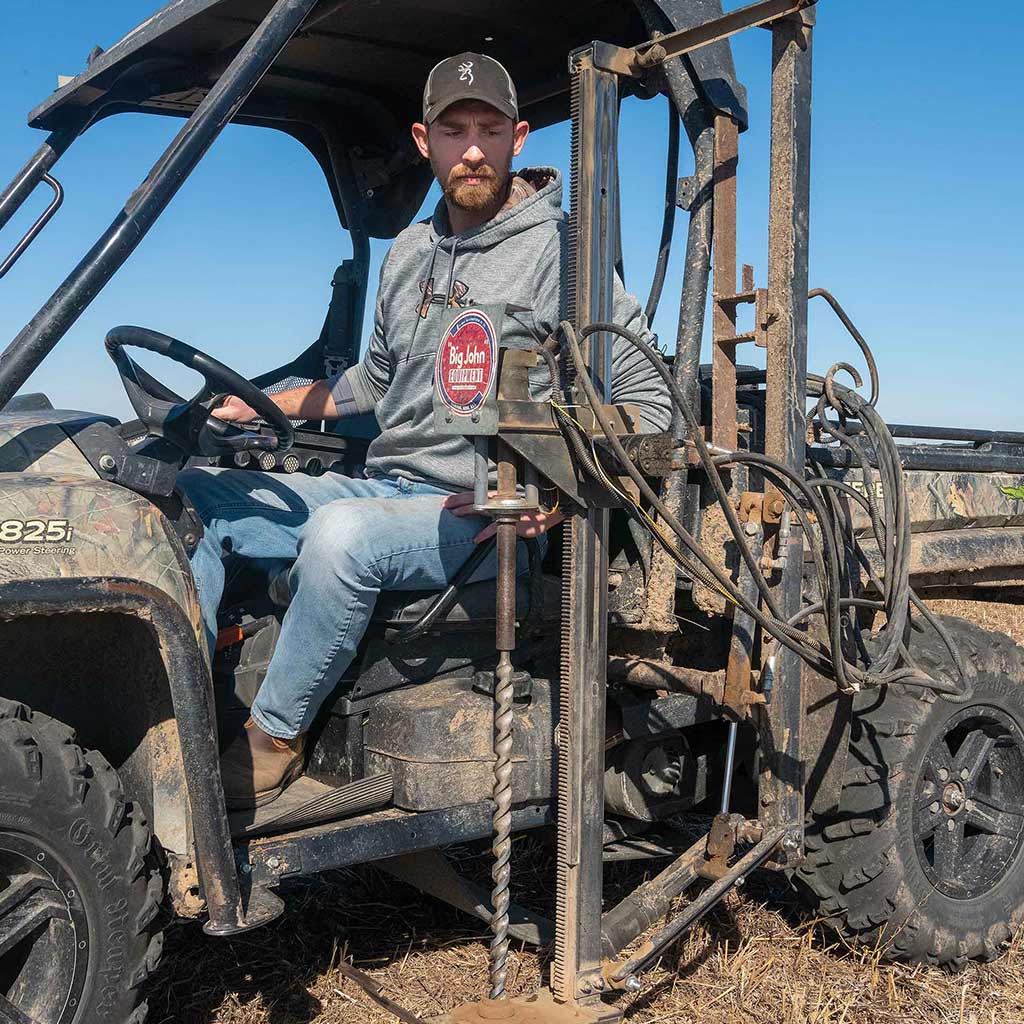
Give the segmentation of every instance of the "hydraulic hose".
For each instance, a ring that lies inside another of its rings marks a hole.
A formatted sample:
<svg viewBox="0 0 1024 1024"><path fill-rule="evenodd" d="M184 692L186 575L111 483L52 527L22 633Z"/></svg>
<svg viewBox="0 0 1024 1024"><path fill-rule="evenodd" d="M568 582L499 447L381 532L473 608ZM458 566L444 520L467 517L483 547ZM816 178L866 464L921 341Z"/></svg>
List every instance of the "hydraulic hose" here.
<svg viewBox="0 0 1024 1024"><path fill-rule="evenodd" d="M928 676L913 663L907 648L911 606L918 611L949 648L962 681L963 668L948 633L917 597L909 585L910 517L896 442L872 405L878 394L877 370L867 344L855 329L851 330L869 364L873 388L870 401L834 380L840 370L850 373L858 387L861 382L856 370L844 362L833 365L824 377L808 375L808 393L817 399L815 415L820 431L852 450L864 473L865 495L819 472L809 479L762 453L712 451L689 403L684 398L659 354L642 337L617 325L604 322L591 324L577 334L568 321L559 326L576 370L575 381L614 453L647 502L687 550L686 556L651 523L639 519L685 571L743 609L776 642L792 650L817 671L834 679L840 688L849 693L861 687L896 684L930 687L948 700L963 700L966 691ZM746 563L768 614L743 595L665 506L627 456L589 378L579 343L598 331L621 337L644 355L664 380L725 516L741 557ZM755 465L775 483L808 539L822 598L783 622L762 570L744 535L718 468L738 464ZM882 581L874 577L838 498L854 499L868 514L884 565ZM845 420L854 418L876 453L879 481L885 501L879 508L871 467L856 438L844 431ZM856 610L883 611L886 622L874 636L870 656L862 639ZM869 580L883 595L879 602L853 595L850 571L855 564L865 569ZM817 614L823 617L828 637L825 645L796 627ZM844 650L851 640L867 667L848 660ZM562 421L574 449L584 443L578 431ZM595 479L621 495L602 470ZM808 514L813 513L820 530L820 542ZM829 409L837 415L835 422L828 419Z"/></svg>

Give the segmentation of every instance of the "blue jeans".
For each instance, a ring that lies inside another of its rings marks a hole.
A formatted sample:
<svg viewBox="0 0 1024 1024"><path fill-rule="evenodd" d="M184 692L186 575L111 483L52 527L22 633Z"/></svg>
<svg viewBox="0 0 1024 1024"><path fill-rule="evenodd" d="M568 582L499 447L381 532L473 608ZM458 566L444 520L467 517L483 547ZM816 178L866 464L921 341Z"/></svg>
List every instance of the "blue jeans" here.
<svg viewBox="0 0 1024 1024"><path fill-rule="evenodd" d="M264 473L231 469L202 468L183 471L178 480L204 522L205 533L191 560L211 651L217 633L217 611L225 583L224 555L295 561L288 577L293 597L283 620L281 634L265 679L250 712L258 725L271 735L289 739L305 731L355 655L381 590L442 590L473 550L475 536L487 522L482 516L457 517L440 506L448 490L395 478L355 479L330 472L318 477ZM492 578L496 571L493 553L473 578Z"/></svg>

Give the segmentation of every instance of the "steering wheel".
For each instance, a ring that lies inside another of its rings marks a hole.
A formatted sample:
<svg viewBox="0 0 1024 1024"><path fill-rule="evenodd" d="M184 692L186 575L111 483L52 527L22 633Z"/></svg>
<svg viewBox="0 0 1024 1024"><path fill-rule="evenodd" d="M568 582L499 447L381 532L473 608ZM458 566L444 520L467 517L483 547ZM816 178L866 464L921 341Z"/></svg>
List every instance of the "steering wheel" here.
<svg viewBox="0 0 1024 1024"><path fill-rule="evenodd" d="M245 378L213 358L185 343L160 333L138 326L119 326L106 335L105 348L118 370L129 399L137 415L150 434L163 438L185 454L220 455L249 450L286 450L293 445L294 430L287 416L265 393ZM142 369L123 351L127 347L134 347L157 353L200 373L206 383L194 397L186 401ZM210 412L228 395L235 395L251 406L272 430L271 434L242 429L213 417Z"/></svg>

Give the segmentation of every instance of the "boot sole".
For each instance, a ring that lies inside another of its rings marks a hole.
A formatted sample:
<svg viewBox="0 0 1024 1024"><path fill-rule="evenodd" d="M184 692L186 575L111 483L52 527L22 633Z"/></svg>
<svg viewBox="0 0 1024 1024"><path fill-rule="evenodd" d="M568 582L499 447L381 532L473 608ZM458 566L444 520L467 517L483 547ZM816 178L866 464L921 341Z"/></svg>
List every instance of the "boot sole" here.
<svg viewBox="0 0 1024 1024"><path fill-rule="evenodd" d="M303 774L304 766L300 759L283 777L281 782L276 788L260 792L251 797L226 798L226 807L230 811L258 809L278 799L286 788L299 778Z"/></svg>

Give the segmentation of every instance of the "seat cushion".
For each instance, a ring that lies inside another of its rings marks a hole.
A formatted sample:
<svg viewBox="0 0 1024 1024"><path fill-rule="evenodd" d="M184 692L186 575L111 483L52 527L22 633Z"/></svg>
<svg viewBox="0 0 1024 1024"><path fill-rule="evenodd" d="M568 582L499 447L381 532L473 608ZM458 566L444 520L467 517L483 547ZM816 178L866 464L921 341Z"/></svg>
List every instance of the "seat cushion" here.
<svg viewBox="0 0 1024 1024"><path fill-rule="evenodd" d="M491 579L469 584L462 588L454 604L438 622L435 628L479 628L494 624L495 618L496 581ZM439 591L384 591L379 596L372 617L372 622L396 627L411 625L423 615L437 597ZM531 614L546 620L558 619L561 597L561 580L556 576L543 574L539 593L542 605L540 609L531 609L532 584L530 575L522 575L517 580L517 616L520 620ZM286 569L271 577L269 589L271 600L280 607L287 607L291 598Z"/></svg>
<svg viewBox="0 0 1024 1024"><path fill-rule="evenodd" d="M454 604L439 622L438 626L478 628L482 625L494 624L495 619L496 581L491 579L465 585L460 592ZM411 625L424 614L439 594L434 591L385 591L379 596L372 618L374 622L403 626ZM521 620L528 614L538 615L545 620L557 618L560 605L561 585L559 577L543 574L539 592L542 608L531 609L531 578L527 575L518 577L516 597L517 617Z"/></svg>

